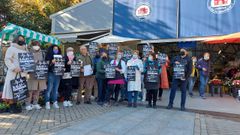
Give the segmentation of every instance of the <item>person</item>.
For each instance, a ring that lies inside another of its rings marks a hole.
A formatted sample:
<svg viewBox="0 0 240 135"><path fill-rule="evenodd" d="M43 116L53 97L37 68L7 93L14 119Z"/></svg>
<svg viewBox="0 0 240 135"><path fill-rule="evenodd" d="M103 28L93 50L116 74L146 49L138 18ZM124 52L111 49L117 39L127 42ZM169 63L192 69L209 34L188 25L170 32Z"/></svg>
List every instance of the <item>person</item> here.
<svg viewBox="0 0 240 135"><path fill-rule="evenodd" d="M84 97L84 103L87 104L91 104L91 98L90 100L91 95L91 91L92 91L95 78L94 79L93 72L93 63L91 58L88 52L87 47L83 45L83 46L80 47L80 55L79 60L83 62L82 64L80 76L79 82L80 80L80 86L78 91L77 100L76 104L79 105L81 103L82 99L82 91L85 90Z"/></svg>
<svg viewBox="0 0 240 135"><path fill-rule="evenodd" d="M138 92L141 92L141 74L143 71L143 64L142 60L139 59L139 52L138 50L134 50L133 52L133 56L132 57L127 63L127 67L135 67L135 73L136 71L135 77L135 81L132 81L128 80L128 107L137 107L137 104Z"/></svg>
<svg viewBox="0 0 240 135"><path fill-rule="evenodd" d="M56 62L56 59L53 57L56 55L60 55L61 57L61 49L56 45L52 45L48 48L45 60L49 62L48 79L47 85L47 89L45 93L45 107L46 109L50 109L50 96L52 96L53 103L53 107L57 109L59 108L58 101L57 103L58 94L58 90L61 78L61 76L54 73L54 66Z"/></svg>
<svg viewBox="0 0 240 135"><path fill-rule="evenodd" d="M196 81L199 75L198 70L196 66L197 58L196 56L192 56L192 71L190 76L188 80L188 91L190 96L193 97L193 89Z"/></svg>
<svg viewBox="0 0 240 135"><path fill-rule="evenodd" d="M103 105L105 101L106 92L107 86L107 79L105 77L105 66L109 63L108 60L107 53L103 52L101 56L101 58L99 62L97 63L96 68L96 76L98 87L98 98L97 102L99 105Z"/></svg>
<svg viewBox="0 0 240 135"><path fill-rule="evenodd" d="M148 103L147 108L149 108L153 107L154 109L158 106L156 106L157 99L157 95L159 87L159 82L160 84L159 77L160 72L161 74L161 69L160 65L157 60L156 58L156 54L154 52L150 52L147 60L144 65L144 85L147 91L147 97ZM155 70L157 73L157 74L152 71L154 71ZM151 77L148 76L151 75ZM152 73L154 74L149 74Z"/></svg>
<svg viewBox="0 0 240 135"><path fill-rule="evenodd" d="M126 65L124 61L122 59L123 53L122 51L118 51L116 54L115 59L110 62L110 64L116 66L115 71L116 71L116 75L114 79L110 79L108 82L108 89L106 97L106 102L108 102L108 103L104 105L108 106L111 105L110 102L110 97L113 93L114 92L115 92L114 105L118 106L118 99L120 90L124 88L125 81L125 77L124 77L126 70Z"/></svg>
<svg viewBox="0 0 240 135"><path fill-rule="evenodd" d="M181 110L184 111L185 111L186 93L186 91L187 81L191 73L192 69L192 61L190 57L189 58L187 49L184 48L180 49L180 50L180 54L173 59L172 63L174 68L180 66L178 67L183 66L183 74L177 74L179 73L174 74L173 79L171 90L170 92L169 103L167 107L167 109L172 109L173 107L174 100L177 88L178 89L179 84L180 85L181 95Z"/></svg>
<svg viewBox="0 0 240 135"><path fill-rule="evenodd" d="M16 75L20 72L22 77L26 77L27 75L27 73L23 72L22 71L19 64L18 55L20 53L25 53L27 52L26 48L26 44L24 36L20 35L17 36L16 36L10 46L7 50L6 52L4 61L8 69L7 72L3 89L2 98L5 101L10 104L10 109L13 109L17 107L17 103L13 101L13 95L10 81L15 79Z"/></svg>
<svg viewBox="0 0 240 135"><path fill-rule="evenodd" d="M38 80L35 75L35 73L30 73L29 76L28 82L29 96L26 102L26 110L31 111L29 110L36 109L38 110L42 108L41 107L38 103L39 96L40 92L46 89L47 87L46 83L46 79L42 80ZM34 53L33 54L35 63L46 60L44 58L43 52L41 50L40 43L37 41L33 41L30 46L30 52ZM32 103L34 104L31 104Z"/></svg>
<svg viewBox="0 0 240 135"><path fill-rule="evenodd" d="M197 63L197 68L199 69L200 79L200 83L199 92L200 96L202 99L206 99L205 90L209 79L211 67L210 62L210 54L207 52L205 52L202 59L201 57Z"/></svg>
<svg viewBox="0 0 240 135"><path fill-rule="evenodd" d="M166 54L166 62L162 64L161 65L161 73L159 77L160 77L159 94L158 92L158 94L159 100L163 100L162 99L163 90L169 89L169 83L168 78L167 69L169 66L170 61L169 60L168 56Z"/></svg>
<svg viewBox="0 0 240 135"><path fill-rule="evenodd" d="M98 85L96 77L97 67L96 67L98 62L101 60L101 56L98 50L94 58L93 59L94 68L93 69L93 74L95 79L94 79L93 94L93 95L95 99L95 101L98 101L98 92L99 88L98 90Z"/></svg>
<svg viewBox="0 0 240 135"><path fill-rule="evenodd" d="M65 107L69 107L73 106L72 102L70 100L72 94L73 86L72 81L73 83L72 79L73 79L71 75L71 63L72 65L73 61L76 61L76 59L74 55L74 49L72 47L68 47L66 50L66 54L64 58L65 58L65 72L63 78L62 76L63 80L62 79L63 83L63 94L62 92L64 99L63 106Z"/></svg>

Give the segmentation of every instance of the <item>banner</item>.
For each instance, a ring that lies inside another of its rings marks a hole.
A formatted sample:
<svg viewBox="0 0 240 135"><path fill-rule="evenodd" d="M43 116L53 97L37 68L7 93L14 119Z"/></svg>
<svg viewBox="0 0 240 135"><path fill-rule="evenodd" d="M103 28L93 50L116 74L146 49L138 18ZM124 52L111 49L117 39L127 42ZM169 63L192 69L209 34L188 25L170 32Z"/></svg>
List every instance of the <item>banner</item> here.
<svg viewBox="0 0 240 135"><path fill-rule="evenodd" d="M177 15L176 0L115 0L114 3L114 16L113 21L114 19L113 28L113 35L141 39L150 39L171 38L176 38L176 34L177 30L176 31Z"/></svg>
<svg viewBox="0 0 240 135"><path fill-rule="evenodd" d="M201 36L205 36L222 35L234 33L240 31L240 14L239 10L240 4L240 0L181 0L180 7L180 20L179 24L180 30L180 38Z"/></svg>

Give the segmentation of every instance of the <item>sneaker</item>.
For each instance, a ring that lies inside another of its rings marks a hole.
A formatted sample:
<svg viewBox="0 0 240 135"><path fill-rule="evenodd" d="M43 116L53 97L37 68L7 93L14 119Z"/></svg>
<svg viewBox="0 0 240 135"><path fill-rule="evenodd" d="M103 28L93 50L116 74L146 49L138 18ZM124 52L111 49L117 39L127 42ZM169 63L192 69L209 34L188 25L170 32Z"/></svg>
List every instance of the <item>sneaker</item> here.
<svg viewBox="0 0 240 135"><path fill-rule="evenodd" d="M137 108L137 103L134 103L133 106L135 108Z"/></svg>
<svg viewBox="0 0 240 135"><path fill-rule="evenodd" d="M77 100L76 105L80 105L81 103L82 102L78 101Z"/></svg>
<svg viewBox="0 0 240 135"><path fill-rule="evenodd" d="M33 108L38 110L42 108L39 104L35 104L37 105L32 105Z"/></svg>
<svg viewBox="0 0 240 135"><path fill-rule="evenodd" d="M145 107L147 108L151 108L152 106L152 104L149 104Z"/></svg>
<svg viewBox="0 0 240 135"><path fill-rule="evenodd" d="M67 101L69 107L72 107L74 105L70 102L72 101Z"/></svg>
<svg viewBox="0 0 240 135"><path fill-rule="evenodd" d="M32 106L33 105L28 105L27 107L26 105L26 110L29 111L31 111L33 109Z"/></svg>
<svg viewBox="0 0 240 135"><path fill-rule="evenodd" d="M104 103L104 105L102 106L107 107L111 107L110 103Z"/></svg>
<svg viewBox="0 0 240 135"><path fill-rule="evenodd" d="M128 106L126 107L132 107L132 103L128 103Z"/></svg>
<svg viewBox="0 0 240 135"><path fill-rule="evenodd" d="M68 101L64 101L63 104L64 107L68 107L69 105L68 106Z"/></svg>
<svg viewBox="0 0 240 135"><path fill-rule="evenodd" d="M53 103L53 107L56 109L59 109L58 102L57 101Z"/></svg>
<svg viewBox="0 0 240 135"><path fill-rule="evenodd" d="M202 99L206 99L206 96L201 96Z"/></svg>
<svg viewBox="0 0 240 135"><path fill-rule="evenodd" d="M181 106L181 111L185 111L186 110L184 106Z"/></svg>
<svg viewBox="0 0 240 135"><path fill-rule="evenodd" d="M50 109L50 102L46 102L45 108L48 110Z"/></svg>
<svg viewBox="0 0 240 135"><path fill-rule="evenodd" d="M169 104L167 107L167 109L172 109L173 107L173 105Z"/></svg>
<svg viewBox="0 0 240 135"><path fill-rule="evenodd" d="M84 104L92 104L91 101L85 101Z"/></svg>

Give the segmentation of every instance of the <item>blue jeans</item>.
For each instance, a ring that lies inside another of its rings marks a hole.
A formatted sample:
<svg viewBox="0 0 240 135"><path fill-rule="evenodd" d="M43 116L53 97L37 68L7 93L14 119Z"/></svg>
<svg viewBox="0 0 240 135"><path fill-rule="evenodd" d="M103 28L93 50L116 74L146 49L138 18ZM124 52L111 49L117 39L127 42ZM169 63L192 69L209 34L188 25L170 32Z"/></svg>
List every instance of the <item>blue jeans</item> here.
<svg viewBox="0 0 240 135"><path fill-rule="evenodd" d="M137 103L138 93L138 91L129 91L128 94L128 102L131 103Z"/></svg>
<svg viewBox="0 0 240 135"><path fill-rule="evenodd" d="M202 74L200 74L200 82L199 93L201 97L205 96L205 91L209 78L209 77Z"/></svg>
<svg viewBox="0 0 240 135"><path fill-rule="evenodd" d="M98 88L98 102L104 102L105 100L106 91L107 87L107 81L108 80L104 79L97 78Z"/></svg>
<svg viewBox="0 0 240 135"><path fill-rule="evenodd" d="M57 101L58 94L58 90L60 82L61 76L56 76L54 73L50 72L49 71L48 78L48 82L47 91L45 93L45 102L49 102L50 100L50 95L52 95L53 102Z"/></svg>
<svg viewBox="0 0 240 135"><path fill-rule="evenodd" d="M125 84L124 83L124 88L121 89L121 99L127 99L128 94L127 89L127 83L128 85L127 80Z"/></svg>
<svg viewBox="0 0 240 135"><path fill-rule="evenodd" d="M188 82L188 88L189 94L193 94L193 90L195 83L197 79L197 77L189 77Z"/></svg>
<svg viewBox="0 0 240 135"><path fill-rule="evenodd" d="M186 94L187 80L173 79L172 86L170 93L170 96L169 105L173 105L174 99L176 94L176 90L177 90L179 85L180 85L181 95L181 107L185 107L186 98Z"/></svg>

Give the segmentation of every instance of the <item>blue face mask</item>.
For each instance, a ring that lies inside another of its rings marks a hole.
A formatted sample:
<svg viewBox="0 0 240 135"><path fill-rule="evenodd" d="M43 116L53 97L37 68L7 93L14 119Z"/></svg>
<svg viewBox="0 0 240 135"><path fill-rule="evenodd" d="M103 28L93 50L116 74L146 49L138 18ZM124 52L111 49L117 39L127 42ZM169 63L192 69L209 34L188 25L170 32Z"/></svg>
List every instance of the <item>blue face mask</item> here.
<svg viewBox="0 0 240 135"><path fill-rule="evenodd" d="M53 50L54 54L58 54L59 51L57 50Z"/></svg>
<svg viewBox="0 0 240 135"><path fill-rule="evenodd" d="M153 58L152 57L148 57L149 62L150 61L153 61Z"/></svg>

